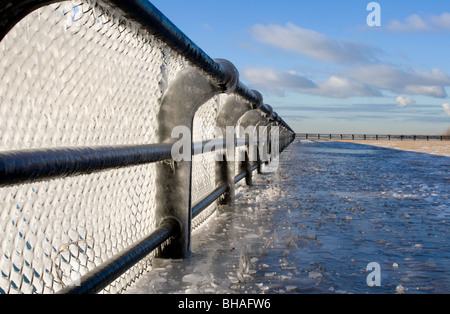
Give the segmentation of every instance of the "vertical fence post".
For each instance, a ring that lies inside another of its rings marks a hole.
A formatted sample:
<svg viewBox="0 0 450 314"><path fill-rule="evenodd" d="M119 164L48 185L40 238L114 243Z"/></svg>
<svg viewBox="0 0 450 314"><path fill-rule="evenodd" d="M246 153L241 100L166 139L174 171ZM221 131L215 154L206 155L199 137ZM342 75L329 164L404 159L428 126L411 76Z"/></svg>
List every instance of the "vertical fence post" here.
<svg viewBox="0 0 450 314"><path fill-rule="evenodd" d="M258 173L261 173L262 169L261 167L263 163L268 164L273 160L272 137L272 127L276 125L281 124L282 121L278 114L274 112L271 106L265 105L269 109L270 113L266 118L262 118L261 122L258 125L262 127L263 133L266 133L264 137L260 136L261 129L258 130L258 139L264 143L259 143L258 148ZM294 135L291 141L295 140L295 133Z"/></svg>
<svg viewBox="0 0 450 314"><path fill-rule="evenodd" d="M258 169L257 167L258 174L262 174L262 165L268 158L268 139L269 133L268 135L269 126L271 122L272 121L268 119L264 119L267 121L262 121L259 125L259 127L257 131L258 135L258 144L257 157L257 161Z"/></svg>
<svg viewBox="0 0 450 314"><path fill-rule="evenodd" d="M246 139L248 141L247 146L247 150L245 160L243 166L247 174L246 177L246 181L247 185L252 186L252 169L253 163L257 158L258 152L256 148L254 140L258 138L257 128L262 120L262 116L260 111L256 109L247 112L243 115L240 126L241 126L245 133Z"/></svg>
<svg viewBox="0 0 450 314"><path fill-rule="evenodd" d="M230 92L235 88L238 82L238 73L234 66L225 60L221 60L219 64L226 75L224 85L220 87L200 71L192 67L188 67L179 72L164 94L162 99L160 112L158 118L159 124L159 139L161 143L174 143L172 136L178 137L180 134L172 134L175 127L181 126L190 131L189 138L185 140L190 144L183 146L183 150L188 148L189 152L183 151L183 155L191 158L176 161L172 164L164 163L157 164L157 173L158 181L156 199L156 215L157 223L168 217L177 219L181 227L180 236L161 249L160 256L171 258L186 258L190 253L191 219L192 218L191 207L192 150L192 132L193 120L196 112L203 104L216 95L226 91Z"/></svg>
<svg viewBox="0 0 450 314"><path fill-rule="evenodd" d="M262 152L261 158L266 165L268 165L272 159L273 158L272 145L272 137L271 139L272 128L277 124L274 122L270 122L267 128L267 130L266 141L267 145L265 150L263 151Z"/></svg>
<svg viewBox="0 0 450 314"><path fill-rule="evenodd" d="M280 154L291 142L291 140L289 138L291 131L282 126L280 127L279 128L279 138L281 139L280 143L280 147L279 152Z"/></svg>
<svg viewBox="0 0 450 314"><path fill-rule="evenodd" d="M217 120L217 126L221 128L223 136L227 137L227 127L231 127L235 128L238 121L247 111L260 107L263 101L262 95L257 91L253 90L253 94L256 96L257 102L255 103L251 103L239 96L233 95L228 95L219 109ZM222 200L222 204L231 204L234 200L234 196L235 186L234 182L235 176L235 166L234 151L232 151L233 156L224 156L223 161L218 161L215 169L221 169L216 178L218 184L224 182L228 185L228 190L225 194L225 196ZM233 139L227 139L227 142L231 141L235 144L236 134L232 133Z"/></svg>

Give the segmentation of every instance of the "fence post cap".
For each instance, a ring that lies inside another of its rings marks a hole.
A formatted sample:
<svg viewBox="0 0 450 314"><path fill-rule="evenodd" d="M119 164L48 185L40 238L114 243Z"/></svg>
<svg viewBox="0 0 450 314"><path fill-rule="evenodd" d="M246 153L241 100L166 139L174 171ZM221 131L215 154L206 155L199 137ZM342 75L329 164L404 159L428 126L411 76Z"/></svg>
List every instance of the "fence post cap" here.
<svg viewBox="0 0 450 314"><path fill-rule="evenodd" d="M256 90L252 90L252 91L258 100L257 99L257 103L254 104L254 108L257 109L261 108L261 107L263 104L263 98L262 94L258 91Z"/></svg>
<svg viewBox="0 0 450 314"><path fill-rule="evenodd" d="M221 68L224 75L224 77L222 81L217 83L220 85L218 86L221 90L227 94L229 94L233 93L236 89L239 83L239 72L232 62L229 61L225 59L214 59L214 60Z"/></svg>

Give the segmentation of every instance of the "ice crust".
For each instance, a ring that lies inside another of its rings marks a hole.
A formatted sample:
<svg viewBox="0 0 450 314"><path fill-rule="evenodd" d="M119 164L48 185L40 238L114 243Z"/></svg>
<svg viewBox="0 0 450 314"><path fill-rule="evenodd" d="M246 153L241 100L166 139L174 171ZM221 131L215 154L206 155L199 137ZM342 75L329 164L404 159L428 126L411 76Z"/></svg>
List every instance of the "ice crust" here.
<svg viewBox="0 0 450 314"><path fill-rule="evenodd" d="M146 276L129 289L127 293L230 293L235 294L260 293L450 293L450 270L449 233L450 203L448 193L450 186L449 158L445 157L343 143L296 141L281 154L279 170L254 176L254 187L238 186L235 206L223 206L208 223L193 233L192 256L185 260L169 260L155 259ZM366 282L368 274L366 267L370 262L377 262L381 265L382 278L381 287L369 287Z"/></svg>

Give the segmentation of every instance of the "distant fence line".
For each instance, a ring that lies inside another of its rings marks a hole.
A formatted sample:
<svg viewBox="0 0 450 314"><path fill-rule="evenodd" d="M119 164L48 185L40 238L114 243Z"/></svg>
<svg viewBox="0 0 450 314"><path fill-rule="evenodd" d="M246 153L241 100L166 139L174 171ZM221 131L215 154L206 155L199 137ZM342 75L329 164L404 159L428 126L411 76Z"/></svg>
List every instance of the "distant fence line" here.
<svg viewBox="0 0 450 314"><path fill-rule="evenodd" d="M360 134L324 134L302 133L297 133L296 137L301 139L320 140L377 140L390 140L394 141L398 140L403 141L450 141L450 135L398 135Z"/></svg>
<svg viewBox="0 0 450 314"><path fill-rule="evenodd" d="M235 198L235 186L244 180L250 187L254 170L261 173L264 165L276 160L280 152L294 140L296 134L255 89L251 90L240 81L238 71L232 63L223 59L212 59L147 0L20 0L0 1L0 294L50 294L121 293L144 274L156 256L173 259L186 258L191 254L192 231L208 221L221 205L231 205ZM189 146L182 145L183 160L175 160L174 147L181 132ZM219 128L228 138L217 138ZM230 128L238 132L227 133Z"/></svg>

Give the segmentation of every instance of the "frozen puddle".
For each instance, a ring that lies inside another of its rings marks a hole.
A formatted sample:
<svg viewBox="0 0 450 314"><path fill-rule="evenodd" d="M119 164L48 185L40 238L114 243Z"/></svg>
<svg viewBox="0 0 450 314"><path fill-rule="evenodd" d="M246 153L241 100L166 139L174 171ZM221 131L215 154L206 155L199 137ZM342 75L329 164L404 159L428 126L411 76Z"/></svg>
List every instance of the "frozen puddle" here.
<svg viewBox="0 0 450 314"><path fill-rule="evenodd" d="M254 187L240 186L235 206L221 208L207 224L194 232L191 257L185 260L155 260L151 269L127 293L236 293L240 294L281 293L450 293L449 208L450 173L449 158L445 157L343 143L295 141L281 155L278 172L254 176ZM381 283L379 287L368 287L366 266L373 261L380 265Z"/></svg>
<svg viewBox="0 0 450 314"><path fill-rule="evenodd" d="M223 206L208 223L193 233L191 257L185 260L173 260L155 259L151 270L127 292L132 293L260 293L269 289L262 283L255 282L253 287L246 288L241 284L251 280L258 270L267 266L260 266L259 259L272 246L274 225L271 221L275 211L268 206L262 205L275 196L279 196L285 194L276 187L263 185L258 182L251 188L244 186L239 187L237 191L238 199L233 207ZM258 181L267 181L266 177L261 177ZM256 190L264 188L261 193Z"/></svg>

